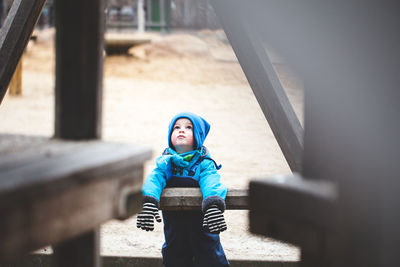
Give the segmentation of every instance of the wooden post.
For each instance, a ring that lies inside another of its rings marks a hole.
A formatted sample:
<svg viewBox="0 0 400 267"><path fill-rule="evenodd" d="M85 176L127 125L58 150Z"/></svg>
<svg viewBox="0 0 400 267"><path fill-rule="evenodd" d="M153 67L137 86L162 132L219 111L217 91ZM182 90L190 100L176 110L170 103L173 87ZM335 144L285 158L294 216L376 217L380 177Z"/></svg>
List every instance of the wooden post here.
<svg viewBox="0 0 400 267"><path fill-rule="evenodd" d="M86 139L96 139L101 137L102 92L103 53L105 18L104 14L105 6L105 0L89 0L85 1L75 0L60 0L55 2L56 23L56 54L55 131L55 137L63 139L81 140ZM99 251L98 228L92 232L61 244L56 247L56 266L98 267L100 264Z"/></svg>
<svg viewBox="0 0 400 267"><path fill-rule="evenodd" d="M23 57L21 56L20 60L17 66L13 76L10 83L9 90L10 95L16 95L14 96L22 95L22 61Z"/></svg>
<svg viewBox="0 0 400 267"><path fill-rule="evenodd" d="M74 0L62 0L55 1L56 15L56 92L55 136L58 138L78 140L83 139L101 138L102 94L103 53L104 39L104 25L105 23L104 12L105 7L104 0L90 0L86 1Z"/></svg>
<svg viewBox="0 0 400 267"><path fill-rule="evenodd" d="M61 267L85 267L89 266L98 267L100 266L100 247L99 228L96 229L78 237L65 242L61 244L54 247L54 251L53 262L54 266Z"/></svg>

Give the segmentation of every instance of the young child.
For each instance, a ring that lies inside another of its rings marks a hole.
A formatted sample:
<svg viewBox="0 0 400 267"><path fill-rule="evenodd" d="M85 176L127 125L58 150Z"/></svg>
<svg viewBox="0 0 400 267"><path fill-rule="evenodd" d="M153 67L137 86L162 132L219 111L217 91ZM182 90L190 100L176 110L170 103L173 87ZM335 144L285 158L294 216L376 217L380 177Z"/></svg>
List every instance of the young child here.
<svg viewBox="0 0 400 267"><path fill-rule="evenodd" d="M229 266L219 239L219 233L227 229L223 214L225 207L225 199L228 188L220 182L220 176L216 171L222 167L216 164L203 144L210 128L209 123L201 117L193 113L185 112L177 115L170 121L168 133L168 142L169 146L156 161L156 168L148 175L143 186L142 191L144 196L143 207L137 218L137 227L150 232L154 229L154 219L161 222L158 212L161 192L166 187L200 187L203 196L202 211L163 211L164 229L165 242L162 248L163 264L167 267L187 267L196 266L200 267Z"/></svg>

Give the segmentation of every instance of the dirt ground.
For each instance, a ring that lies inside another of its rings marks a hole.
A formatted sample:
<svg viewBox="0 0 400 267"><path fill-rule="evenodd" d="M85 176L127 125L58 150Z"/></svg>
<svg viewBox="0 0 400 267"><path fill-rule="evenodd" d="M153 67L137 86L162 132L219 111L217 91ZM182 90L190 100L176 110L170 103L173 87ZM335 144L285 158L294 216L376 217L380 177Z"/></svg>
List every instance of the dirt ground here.
<svg viewBox="0 0 400 267"><path fill-rule="evenodd" d="M210 122L211 130L205 144L210 150L214 159L223 166L220 172L224 183L231 188L246 188L251 179L291 173L288 166L223 31L204 31L176 33L166 35L149 34L144 37L151 39L151 43L131 48L128 55L105 56L104 67L103 139L107 140L146 145L153 150L153 159L146 163L146 175L154 166L154 158L159 155L167 145L167 127L170 119L177 113L183 111L191 111L199 114ZM18 97L7 95L0 108L0 132L52 136L54 129L54 30L39 31L37 42L29 44L23 58L23 95ZM271 239L250 234L248 230L248 211L226 211L228 230L220 235L228 259L246 259L295 261L299 259L299 251L296 247ZM154 233L137 230L135 217L124 221L112 221L102 226L102 254L107 255L152 256L160 256L163 241L162 224L157 224ZM302 105L303 101L301 80L280 60L273 60L276 68L298 115L302 116Z"/></svg>

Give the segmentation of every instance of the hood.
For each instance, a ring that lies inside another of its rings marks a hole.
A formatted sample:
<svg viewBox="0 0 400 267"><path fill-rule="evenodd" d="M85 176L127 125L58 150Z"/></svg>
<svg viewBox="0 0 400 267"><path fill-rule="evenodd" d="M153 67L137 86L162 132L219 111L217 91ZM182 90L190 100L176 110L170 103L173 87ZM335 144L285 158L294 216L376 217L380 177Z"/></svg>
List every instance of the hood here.
<svg viewBox="0 0 400 267"><path fill-rule="evenodd" d="M192 122L193 126L193 135L197 145L194 150L200 149L202 147L206 137L207 136L210 129L210 125L206 120L199 116L193 113L187 112L182 112L173 117L169 125L168 134L168 143L170 148L174 149L171 142L171 135L173 128L174 125L177 120L181 118L186 118L190 120Z"/></svg>

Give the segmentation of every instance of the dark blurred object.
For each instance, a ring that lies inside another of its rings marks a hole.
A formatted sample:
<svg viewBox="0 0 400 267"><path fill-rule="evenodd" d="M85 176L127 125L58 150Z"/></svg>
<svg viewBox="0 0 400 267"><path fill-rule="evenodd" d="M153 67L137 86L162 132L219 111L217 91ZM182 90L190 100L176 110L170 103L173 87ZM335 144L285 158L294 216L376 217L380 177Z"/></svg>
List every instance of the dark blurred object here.
<svg viewBox="0 0 400 267"><path fill-rule="evenodd" d="M252 41L272 45L301 74L305 82L305 120L304 151L302 173L291 177L277 177L262 181L253 181L250 186L250 222L252 231L297 244L302 248L302 266L398 266L400 261L398 255L400 240L400 213L397 208L400 201L400 182L398 168L400 143L399 134L400 128L399 81L400 59L398 46L400 39L398 28L400 21L398 4L394 1L363 1L359 0L319 1L315 0L293 1L222 1L218 2L233 6L231 14L246 31Z"/></svg>
<svg viewBox="0 0 400 267"><path fill-rule="evenodd" d="M0 0L0 29L2 27L3 19L3 2L4 1Z"/></svg>

